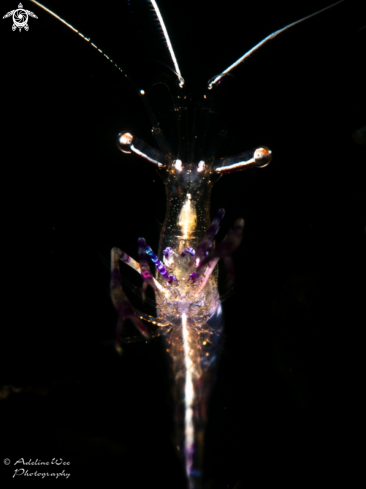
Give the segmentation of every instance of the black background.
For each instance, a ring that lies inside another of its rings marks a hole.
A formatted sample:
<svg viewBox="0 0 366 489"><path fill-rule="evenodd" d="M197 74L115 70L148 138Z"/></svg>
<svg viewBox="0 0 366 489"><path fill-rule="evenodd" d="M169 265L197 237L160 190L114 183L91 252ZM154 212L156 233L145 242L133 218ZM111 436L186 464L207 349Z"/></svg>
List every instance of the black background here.
<svg viewBox="0 0 366 489"><path fill-rule="evenodd" d="M135 158L122 155L116 146L116 133L127 128L149 141L150 122L137 96L120 73L76 34L26 0L22 4L39 18L29 20L29 31L11 32L11 19L2 19L2 176L3 314L1 324L1 355L2 415L1 458L51 460L54 456L70 461L71 479L88 482L100 477L107 486L184 488L184 476L170 439L173 423L171 388L162 342L128 344L121 359L116 354L111 343L117 318L108 294L109 272L99 255L109 261L110 248L117 246L136 258L138 236L144 236L156 250L165 203L164 189L154 169ZM360 402L365 286L365 147L353 143L352 133L366 122L363 77L365 32L360 3L349 1L293 29L265 47L237 70L228 102L232 140L230 155L265 143L273 150L273 160L269 168L227 175L215 185L211 203L212 214L222 206L227 212L217 240L221 241L237 216L246 221L243 243L235 255L235 294L224 303L226 344L213 393L205 463L207 488L233 488L235 484L265 484L277 480L297 486L306 476L337 480L341 474L357 473L358 461L353 447L360 429ZM268 34L327 5L323 0L289 7L286 2L224 2L159 2L191 97L201 97L207 80L221 71ZM154 24L136 6L131 10L125 2L50 2L46 4L109 53L144 89L157 65L153 59L166 61L164 47ZM2 465L2 478L11 479L15 467ZM16 1L2 2L3 15L16 7Z"/></svg>

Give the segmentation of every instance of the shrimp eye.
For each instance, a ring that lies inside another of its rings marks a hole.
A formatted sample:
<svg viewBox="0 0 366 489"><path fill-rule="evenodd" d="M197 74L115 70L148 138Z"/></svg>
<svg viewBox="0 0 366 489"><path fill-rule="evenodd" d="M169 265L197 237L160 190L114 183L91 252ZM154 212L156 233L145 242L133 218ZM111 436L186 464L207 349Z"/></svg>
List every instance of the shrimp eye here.
<svg viewBox="0 0 366 489"><path fill-rule="evenodd" d="M125 153L131 153L131 151L130 147L133 142L133 137L134 136L129 133L119 133L117 143L120 150Z"/></svg>
<svg viewBox="0 0 366 489"><path fill-rule="evenodd" d="M269 148L265 147L261 147L256 149L253 156L257 167L262 168L266 167L270 162L272 158L272 152Z"/></svg>

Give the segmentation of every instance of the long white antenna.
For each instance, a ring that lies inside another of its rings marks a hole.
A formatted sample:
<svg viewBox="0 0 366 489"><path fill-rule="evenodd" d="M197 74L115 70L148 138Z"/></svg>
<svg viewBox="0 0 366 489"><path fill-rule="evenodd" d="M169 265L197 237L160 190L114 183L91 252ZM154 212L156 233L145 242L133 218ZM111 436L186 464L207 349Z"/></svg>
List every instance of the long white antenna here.
<svg viewBox="0 0 366 489"><path fill-rule="evenodd" d="M224 75L228 73L241 63L262 46L282 33L290 28L323 12L345 1L346 0L341 0L337 2L316 12L297 21L292 23L277 31L276 31L265 38L246 53L226 69L219 75L214 78L208 85L208 89L212 89L213 85L215 85Z"/></svg>
<svg viewBox="0 0 366 489"><path fill-rule="evenodd" d="M157 4L155 0L150 0L153 7L155 11L157 16L166 41L169 52L173 62L177 77L178 77L179 81L179 86L183 88L185 81L182 76L178 64L168 33L163 19Z"/></svg>
<svg viewBox="0 0 366 489"><path fill-rule="evenodd" d="M88 38L85 36L73 26L67 22L61 17L56 14L56 13L49 9L47 7L35 0L29 0L30 2L35 4L45 11L47 12L65 25L80 36L100 53L116 67L119 71L123 72L122 68L121 68L114 62L112 58L111 58L98 47L95 43L91 42L90 38Z"/></svg>

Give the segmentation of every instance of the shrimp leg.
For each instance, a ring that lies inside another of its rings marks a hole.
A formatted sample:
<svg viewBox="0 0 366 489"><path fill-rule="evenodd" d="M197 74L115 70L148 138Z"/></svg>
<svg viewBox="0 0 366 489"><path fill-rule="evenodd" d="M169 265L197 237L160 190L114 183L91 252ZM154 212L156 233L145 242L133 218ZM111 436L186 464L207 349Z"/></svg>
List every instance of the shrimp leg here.
<svg viewBox="0 0 366 489"><path fill-rule="evenodd" d="M119 344L119 339L123 324L126 319L131 320L136 327L144 336L149 337L149 333L148 329L139 318L126 295L123 289L122 284L119 266L119 261L125 257L131 258L118 248L113 248L111 251L111 277L110 288L112 301L119 315L119 319L117 325L115 342L117 351L121 354L121 348ZM133 268L138 269L139 265L132 259L129 260L125 259L126 262L132 260L135 265Z"/></svg>

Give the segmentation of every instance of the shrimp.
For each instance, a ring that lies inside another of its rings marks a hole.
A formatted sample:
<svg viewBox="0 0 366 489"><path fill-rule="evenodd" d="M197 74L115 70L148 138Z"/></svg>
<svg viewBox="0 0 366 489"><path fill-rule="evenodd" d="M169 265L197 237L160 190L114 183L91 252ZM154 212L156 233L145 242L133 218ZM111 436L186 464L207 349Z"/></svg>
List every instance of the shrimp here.
<svg viewBox="0 0 366 489"><path fill-rule="evenodd" d="M128 170L122 169L122 188L135 187L120 207L120 211L114 214L123 224L123 231L128 237L127 249L122 239L121 247L128 252L113 248L112 259L113 268L112 289L112 298L121 316L120 328L125 318L132 319L143 334L149 336L148 317L134 313L119 281L117 261L132 261L125 258L133 256L132 242L141 235L145 237L138 242L139 251L135 261L137 269L141 269L145 284L154 289L156 294L158 327L166 330L170 334L168 348L173 354L176 379L184 379L178 388L177 399L186 391L186 385L190 382L194 391L202 378L207 352L209 357L216 350L202 348L199 355L196 345L192 356L194 365L190 381L186 377L187 366L181 366L183 361L180 352L191 348L190 343L198 344L200 334L204 336L207 348L214 338L220 335L222 327L220 316L221 309L218 291L216 265L219 258L225 258L230 271L230 252L239 248L243 227L243 220L236 221L232 230L227 229L217 245L213 246L213 237L223 220L223 211L218 211L220 204L214 210L215 217L211 226L209 199L213 182L223 172L251 166L265 167L272 156L265 143L272 147L271 142L261 141L250 151L227 152L228 156L223 156L218 165L215 159L192 160L181 158L163 142L164 150L156 150L151 144L143 142L137 130L121 131L119 141L120 149L137 155L145 159L145 166L140 166L139 172L132 168L131 157L126 156L122 163ZM153 182L152 188L160 190L146 190L154 178L154 165L163 167L158 170L163 176L168 199L166 216L158 247L153 245L152 233L143 226L152 219L150 205L162 189L158 182ZM186 452L186 471L192 487L199 484L199 473L190 444L182 436L178 443L181 452ZM136 217L137 209L131 210L133 202L146 202L144 212L146 216ZM59 147L65 139L69 129L65 125L65 134L55 134L52 143ZM206 177L209 184L203 189L188 176L193 174L195 179ZM153 277L146 260L151 258L157 263L158 271ZM223 73L222 69L215 68L206 79L219 82L214 75ZM113 197L118 193L116 180L112 178L110 190ZM268 74L257 69L253 77L266 78ZM201 101L204 110L209 111L212 100ZM92 113L94 100L91 95L86 114ZM177 422L188 426L190 422L181 414ZM185 330L194 331L196 337L192 339L185 337ZM208 323L217 319L218 325L214 332ZM129 95L125 88L121 96L122 104ZM236 174L227 176L238 193L234 180ZM91 189L86 194L98 196L98 189ZM192 402L189 406L192 419L196 407ZM221 84L223 88L232 75L226 75ZM84 163L85 175L92 162ZM236 210L231 206L228 221ZM112 208L116 208L118 200L113 200ZM138 119L138 124L147 125L142 119ZM178 201L176 205L168 205L174 199ZM82 129L79 138L87 136ZM195 252L193 257L188 251L188 247ZM252 114L244 114L249 122ZM52 92L52 101L59 96ZM125 176L129 170L132 174L132 178ZM205 416L201 416L203 427L205 424ZM126 52L131 48L127 45L123 45ZM134 95L136 104L140 103L138 97ZM124 116L126 129L129 120ZM215 196L214 205L221 199ZM133 120L131 126L137 126L137 121ZM98 80L92 87L98 89ZM239 196L233 194L233 199L237 201ZM202 397L206 400L204 387ZM92 145L92 136L87 144ZM158 132L158 127L154 127L154 133ZM179 400L180 409L184 402ZM241 273L235 272L241 280ZM134 186L129 182L135 179ZM208 91L205 96L212 97ZM215 53L216 63L219 56ZM241 71L245 67L237 66ZM200 132L206 132L204 126ZM264 156L264 162L258 155ZM231 196L228 189L226 196ZM198 198L198 191L203 196ZM221 136L226 137L223 133L218 132ZM84 182L81 177L78 182Z"/></svg>

